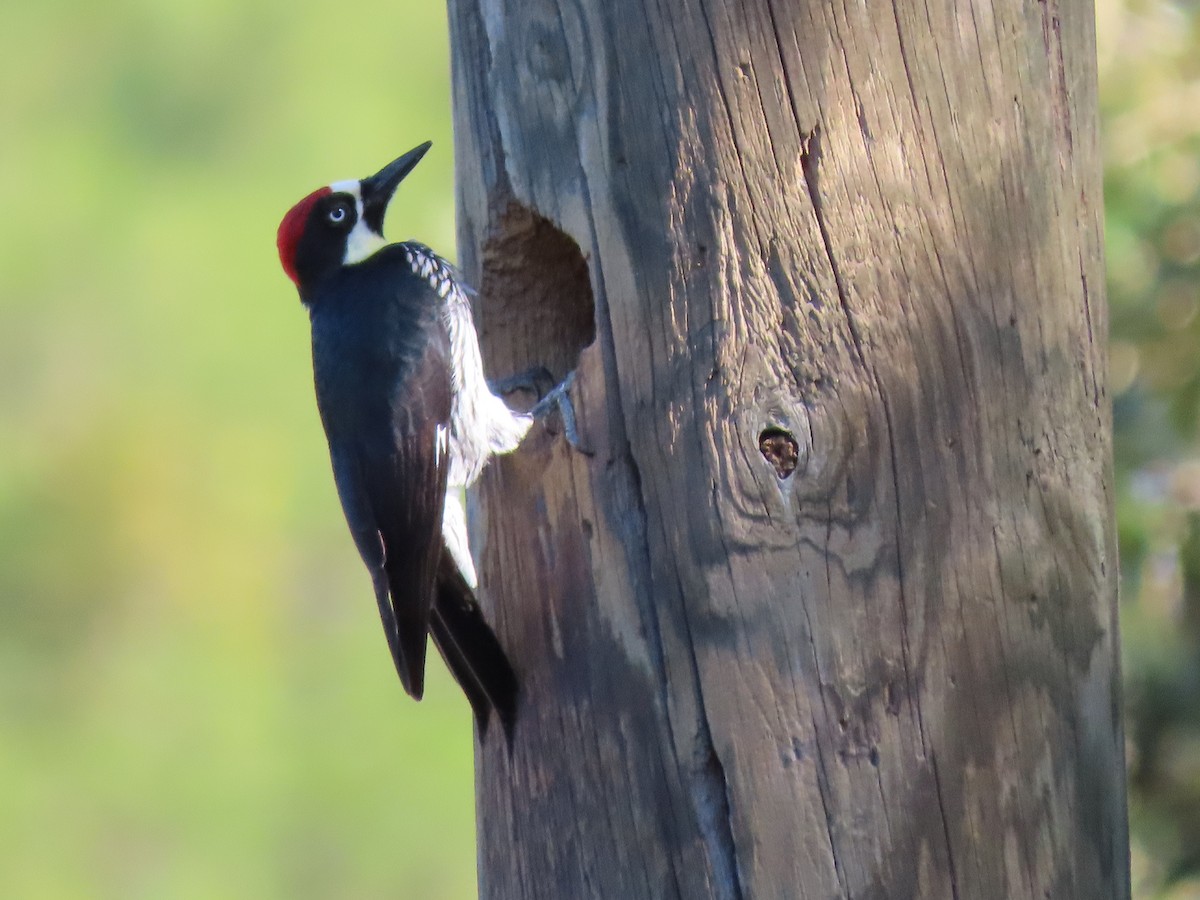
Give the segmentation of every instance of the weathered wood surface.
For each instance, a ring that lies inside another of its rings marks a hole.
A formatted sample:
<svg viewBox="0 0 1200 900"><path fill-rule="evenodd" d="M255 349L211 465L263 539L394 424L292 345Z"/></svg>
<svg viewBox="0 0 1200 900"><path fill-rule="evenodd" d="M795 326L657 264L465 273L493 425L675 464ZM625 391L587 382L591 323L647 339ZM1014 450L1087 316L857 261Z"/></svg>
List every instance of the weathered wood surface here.
<svg viewBox="0 0 1200 900"><path fill-rule="evenodd" d="M1116 630L1116 555L1112 513L1093 15L1089 2L726 0L451 0L461 263L477 285L489 372L501 376L536 362L579 371L575 399L589 458L540 428L520 452L490 469L471 505L485 599L524 681L523 706L512 753L491 739L477 757L481 895L485 898L1103 898L1129 895ZM760 432L773 425L797 438L797 470L783 480L759 450Z"/></svg>

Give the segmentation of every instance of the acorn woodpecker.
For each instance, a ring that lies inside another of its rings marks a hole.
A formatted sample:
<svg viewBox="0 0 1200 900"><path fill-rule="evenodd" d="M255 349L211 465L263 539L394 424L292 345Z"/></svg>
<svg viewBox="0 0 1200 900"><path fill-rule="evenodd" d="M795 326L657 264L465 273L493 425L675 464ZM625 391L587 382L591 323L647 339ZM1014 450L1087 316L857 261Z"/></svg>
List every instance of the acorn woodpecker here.
<svg viewBox="0 0 1200 900"><path fill-rule="evenodd" d="M422 697L427 634L431 636L469 700L483 736L493 708L509 734L515 716L517 680L504 652L472 595L477 580L468 546L465 517L455 489L473 483L491 455L513 451L533 424L534 415L512 412L486 382L468 294L454 268L417 242L388 243L382 235L385 212L396 188L432 145L428 141L397 159L369 178L335 183L309 194L286 214L276 235L280 259L310 315L316 399L328 442L336 487L355 543L370 573L387 641L404 688L415 700ZM558 387L556 400L565 401L565 387Z"/></svg>

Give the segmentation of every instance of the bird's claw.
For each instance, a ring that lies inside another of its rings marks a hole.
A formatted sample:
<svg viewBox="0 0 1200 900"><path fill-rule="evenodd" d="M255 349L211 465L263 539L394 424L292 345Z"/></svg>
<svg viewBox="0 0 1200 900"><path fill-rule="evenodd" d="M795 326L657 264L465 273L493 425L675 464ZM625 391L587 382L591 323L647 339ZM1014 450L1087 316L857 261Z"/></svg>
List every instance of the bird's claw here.
<svg viewBox="0 0 1200 900"><path fill-rule="evenodd" d="M575 382L575 372L572 371L557 385L548 391L531 410L530 414L536 419L544 419L554 408L558 408L563 424L563 433L570 446L585 456L592 456L593 452L582 445L579 435L574 407L568 392Z"/></svg>
<svg viewBox="0 0 1200 900"><path fill-rule="evenodd" d="M568 392L575 382L575 371L570 372L558 385L546 367L537 365L517 374L489 383L493 393L503 396L522 390L532 392L540 399L528 413L536 419L544 420L554 409L558 408L563 424L563 433L570 446L585 456L593 456L593 451L583 446L579 435L576 414Z"/></svg>

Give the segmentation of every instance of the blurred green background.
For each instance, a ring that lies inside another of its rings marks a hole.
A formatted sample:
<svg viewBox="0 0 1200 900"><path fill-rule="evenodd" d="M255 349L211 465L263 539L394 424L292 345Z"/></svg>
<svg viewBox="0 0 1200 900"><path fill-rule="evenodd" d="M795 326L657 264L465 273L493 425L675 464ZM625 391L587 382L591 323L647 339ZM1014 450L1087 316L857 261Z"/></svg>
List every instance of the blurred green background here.
<svg viewBox="0 0 1200 900"><path fill-rule="evenodd" d="M1200 43L1200 7L1195 3L1099 0L1098 23L1111 330L1110 391L1114 408L1118 516L1123 578L1122 614L1134 896L1200 898L1200 315Z"/></svg>
<svg viewBox="0 0 1200 900"><path fill-rule="evenodd" d="M235 1L0 4L0 558L0 896L18 898L469 898L475 891L469 710L437 663L424 704L404 700L377 627L367 579L344 529L311 393L307 320L276 260L273 233L283 212L306 191L336 178L361 176L427 137L436 148L402 188L389 231L453 248L452 170L446 25L441 4ZM1138 896L1200 897L1200 82L1200 15L1195 4L1098 0L1121 549L1135 886Z"/></svg>
<svg viewBox="0 0 1200 900"><path fill-rule="evenodd" d="M473 766L469 710L439 663L432 663L426 703L405 699L382 640L366 576L342 520L312 394L307 318L278 263L273 239L280 217L301 195L336 178L364 176L426 138L436 147L404 186L389 223L392 233L454 248L447 33L442 4L196 0L112 2L0 3L0 578L0 898L462 898L474 896Z"/></svg>

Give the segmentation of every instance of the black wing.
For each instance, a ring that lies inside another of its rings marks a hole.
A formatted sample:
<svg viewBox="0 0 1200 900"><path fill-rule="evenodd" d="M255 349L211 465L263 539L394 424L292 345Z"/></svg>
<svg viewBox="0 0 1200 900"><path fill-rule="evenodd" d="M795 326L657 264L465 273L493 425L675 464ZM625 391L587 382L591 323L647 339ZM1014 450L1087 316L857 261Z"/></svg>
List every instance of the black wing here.
<svg viewBox="0 0 1200 900"><path fill-rule="evenodd" d="M423 695L425 654L442 547L441 520L449 468L450 378L445 337L436 331L425 344L422 354L392 391L385 409L364 402L364 414L354 415L353 427L327 429L336 485L354 540L372 577L380 616L398 674L406 691L417 700Z"/></svg>
<svg viewBox="0 0 1200 900"><path fill-rule="evenodd" d="M518 682L505 653L493 631L484 619L473 593L448 550L444 550L441 558L436 599L430 624L432 636L448 667L470 702L478 725L481 739L486 735L491 710L495 709L510 744L516 712Z"/></svg>

